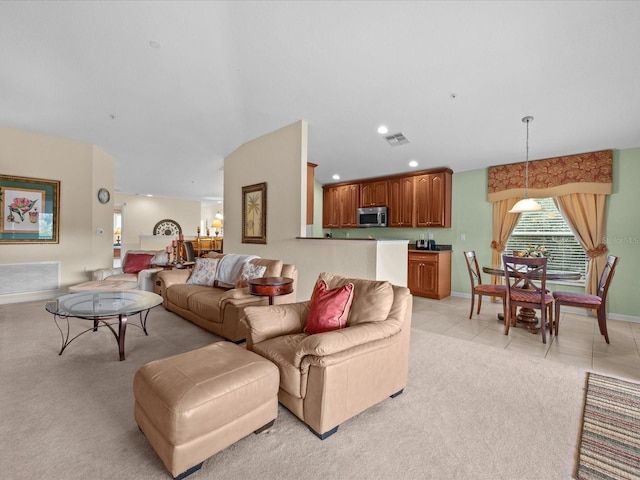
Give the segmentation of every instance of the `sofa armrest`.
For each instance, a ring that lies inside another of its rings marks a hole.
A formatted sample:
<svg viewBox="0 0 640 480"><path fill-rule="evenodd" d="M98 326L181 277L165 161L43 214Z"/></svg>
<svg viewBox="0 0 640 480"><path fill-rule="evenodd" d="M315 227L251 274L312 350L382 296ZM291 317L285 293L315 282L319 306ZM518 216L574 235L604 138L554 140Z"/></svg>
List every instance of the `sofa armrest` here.
<svg viewBox="0 0 640 480"><path fill-rule="evenodd" d="M154 290L153 285L154 274L161 272L164 269L160 268L150 268L148 269L144 269L138 272L138 287L139 289L152 292Z"/></svg>
<svg viewBox="0 0 640 480"><path fill-rule="evenodd" d="M93 271L93 280L98 281L104 280L108 277L113 275L122 274L124 269L120 268L104 268Z"/></svg>
<svg viewBox="0 0 640 480"><path fill-rule="evenodd" d="M161 282L161 291L165 292L165 289L173 285L178 284L182 284L186 283L191 273L191 271L187 269L176 269L174 270L164 270L157 273L157 277Z"/></svg>
<svg viewBox="0 0 640 480"><path fill-rule="evenodd" d="M320 357L326 357L348 351L348 350L362 345L371 344L377 341L392 337L401 331L401 322L396 319L388 319L381 322L373 322L360 324L337 330L311 335L304 339L298 346L295 353L294 366L300 367L303 358L307 356Z"/></svg>
<svg viewBox="0 0 640 480"><path fill-rule="evenodd" d="M297 303L267 306L249 306L245 308L245 322L248 327L247 349L252 345L274 337L302 332L308 316L310 301Z"/></svg>
<svg viewBox="0 0 640 480"><path fill-rule="evenodd" d="M267 296L260 296L249 294L249 287L243 287L241 288L236 288L225 291L221 296L219 300L219 306L222 310L228 305L233 305L238 307L251 305L260 306L265 306L267 300ZM288 297L288 295L284 295L275 298L281 298Z"/></svg>

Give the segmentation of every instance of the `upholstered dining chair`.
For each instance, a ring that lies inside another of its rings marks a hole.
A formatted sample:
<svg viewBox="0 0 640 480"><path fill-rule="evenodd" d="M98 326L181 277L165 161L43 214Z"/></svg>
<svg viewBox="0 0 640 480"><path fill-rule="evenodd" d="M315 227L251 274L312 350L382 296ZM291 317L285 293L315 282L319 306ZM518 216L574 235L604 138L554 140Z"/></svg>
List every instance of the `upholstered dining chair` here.
<svg viewBox="0 0 640 480"><path fill-rule="evenodd" d="M505 335L508 335L510 324L515 318L517 307L540 310L542 339L546 345L546 326L548 318L551 336L553 329L553 313L551 308L554 300L552 295L546 289L547 257L520 257L503 255L504 273L507 285L505 326Z"/></svg>
<svg viewBox="0 0 640 480"><path fill-rule="evenodd" d="M464 253L471 283L471 305L469 319L471 319L473 314L476 294L478 297L478 303L477 314L480 314L483 296L498 297L502 300L503 306L503 314L506 318L506 305L505 301L506 293L506 286L504 285L483 284L482 281L479 265L475 251L468 251Z"/></svg>
<svg viewBox="0 0 640 480"><path fill-rule="evenodd" d="M184 244L185 261L190 262L194 262L195 260L195 250L193 244L193 242L189 241L185 241Z"/></svg>
<svg viewBox="0 0 640 480"><path fill-rule="evenodd" d="M555 335L558 336L559 330L560 308L562 306L580 307L593 310L597 310L597 316L600 333L604 336L607 344L610 343L607 330L606 321L606 303L607 295L618 261L618 256L609 255L604 269L600 278L596 295L583 293L557 291L553 293L555 305Z"/></svg>

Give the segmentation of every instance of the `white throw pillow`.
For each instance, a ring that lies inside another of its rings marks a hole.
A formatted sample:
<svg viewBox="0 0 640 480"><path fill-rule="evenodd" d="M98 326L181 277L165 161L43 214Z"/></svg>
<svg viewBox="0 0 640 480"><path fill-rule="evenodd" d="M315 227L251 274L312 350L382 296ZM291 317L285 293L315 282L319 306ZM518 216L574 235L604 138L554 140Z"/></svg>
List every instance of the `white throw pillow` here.
<svg viewBox="0 0 640 480"><path fill-rule="evenodd" d="M195 285L210 286L214 286L215 275L218 263L218 258L197 258L191 275L185 283Z"/></svg>
<svg viewBox="0 0 640 480"><path fill-rule="evenodd" d="M259 278L264 276L267 267L263 265L256 265L247 261L243 265L235 286L237 288L242 288L248 286L248 281L255 278Z"/></svg>

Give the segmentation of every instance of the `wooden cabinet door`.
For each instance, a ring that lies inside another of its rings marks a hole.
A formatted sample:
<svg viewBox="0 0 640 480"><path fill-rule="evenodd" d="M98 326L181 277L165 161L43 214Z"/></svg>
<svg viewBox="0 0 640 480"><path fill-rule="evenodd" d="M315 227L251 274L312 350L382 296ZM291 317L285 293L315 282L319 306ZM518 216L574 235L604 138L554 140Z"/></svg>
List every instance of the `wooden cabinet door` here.
<svg viewBox="0 0 640 480"><path fill-rule="evenodd" d="M439 272L437 255L429 259L424 261L422 265L423 271L423 275L421 289L425 296L432 298L438 298L438 282Z"/></svg>
<svg viewBox="0 0 640 480"><path fill-rule="evenodd" d="M323 190L323 228L338 228L340 225L340 192L339 187L328 187Z"/></svg>
<svg viewBox="0 0 640 480"><path fill-rule="evenodd" d="M416 227L451 227L451 174L444 172L442 173L422 175L416 177L415 181L416 201Z"/></svg>
<svg viewBox="0 0 640 480"><path fill-rule="evenodd" d="M359 206L359 186L357 183L352 185L345 185L340 188L340 227L353 228L357 227L357 210Z"/></svg>
<svg viewBox="0 0 640 480"><path fill-rule="evenodd" d="M414 295L432 298L436 298L437 293L438 275L438 267L437 254L433 254L417 252L409 252L409 259L408 270L409 274L408 283L409 288Z"/></svg>
<svg viewBox="0 0 640 480"><path fill-rule="evenodd" d="M360 189L360 203L361 207L369 207L388 206L388 180L371 182L361 184Z"/></svg>
<svg viewBox="0 0 640 480"><path fill-rule="evenodd" d="M390 209L389 214L389 227L399 227L410 228L414 226L414 177L402 177L389 180L389 189L390 193L389 204Z"/></svg>
<svg viewBox="0 0 640 480"><path fill-rule="evenodd" d="M451 252L420 252L415 251L409 252L408 259L408 287L413 295L430 298L439 299L449 296L451 287Z"/></svg>
<svg viewBox="0 0 640 480"><path fill-rule="evenodd" d="M422 296L422 285L423 281L422 278L423 272L420 260L416 260L412 259L410 254L408 264L408 281L407 285L413 295Z"/></svg>

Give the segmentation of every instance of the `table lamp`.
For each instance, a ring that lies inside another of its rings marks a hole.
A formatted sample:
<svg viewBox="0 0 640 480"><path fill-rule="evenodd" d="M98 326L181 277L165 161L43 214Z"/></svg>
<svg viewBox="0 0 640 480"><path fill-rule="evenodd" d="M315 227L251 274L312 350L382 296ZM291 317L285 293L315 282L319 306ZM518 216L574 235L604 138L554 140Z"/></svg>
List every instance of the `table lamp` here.
<svg viewBox="0 0 640 480"><path fill-rule="evenodd" d="M223 228L223 223L221 219L217 218L213 220L211 224L211 228L215 229L215 234L216 238L218 235L219 237L220 231L219 229Z"/></svg>
<svg viewBox="0 0 640 480"><path fill-rule="evenodd" d="M116 228L115 232L114 233L116 236L116 241L115 245L121 245L120 239L121 235L121 228Z"/></svg>

